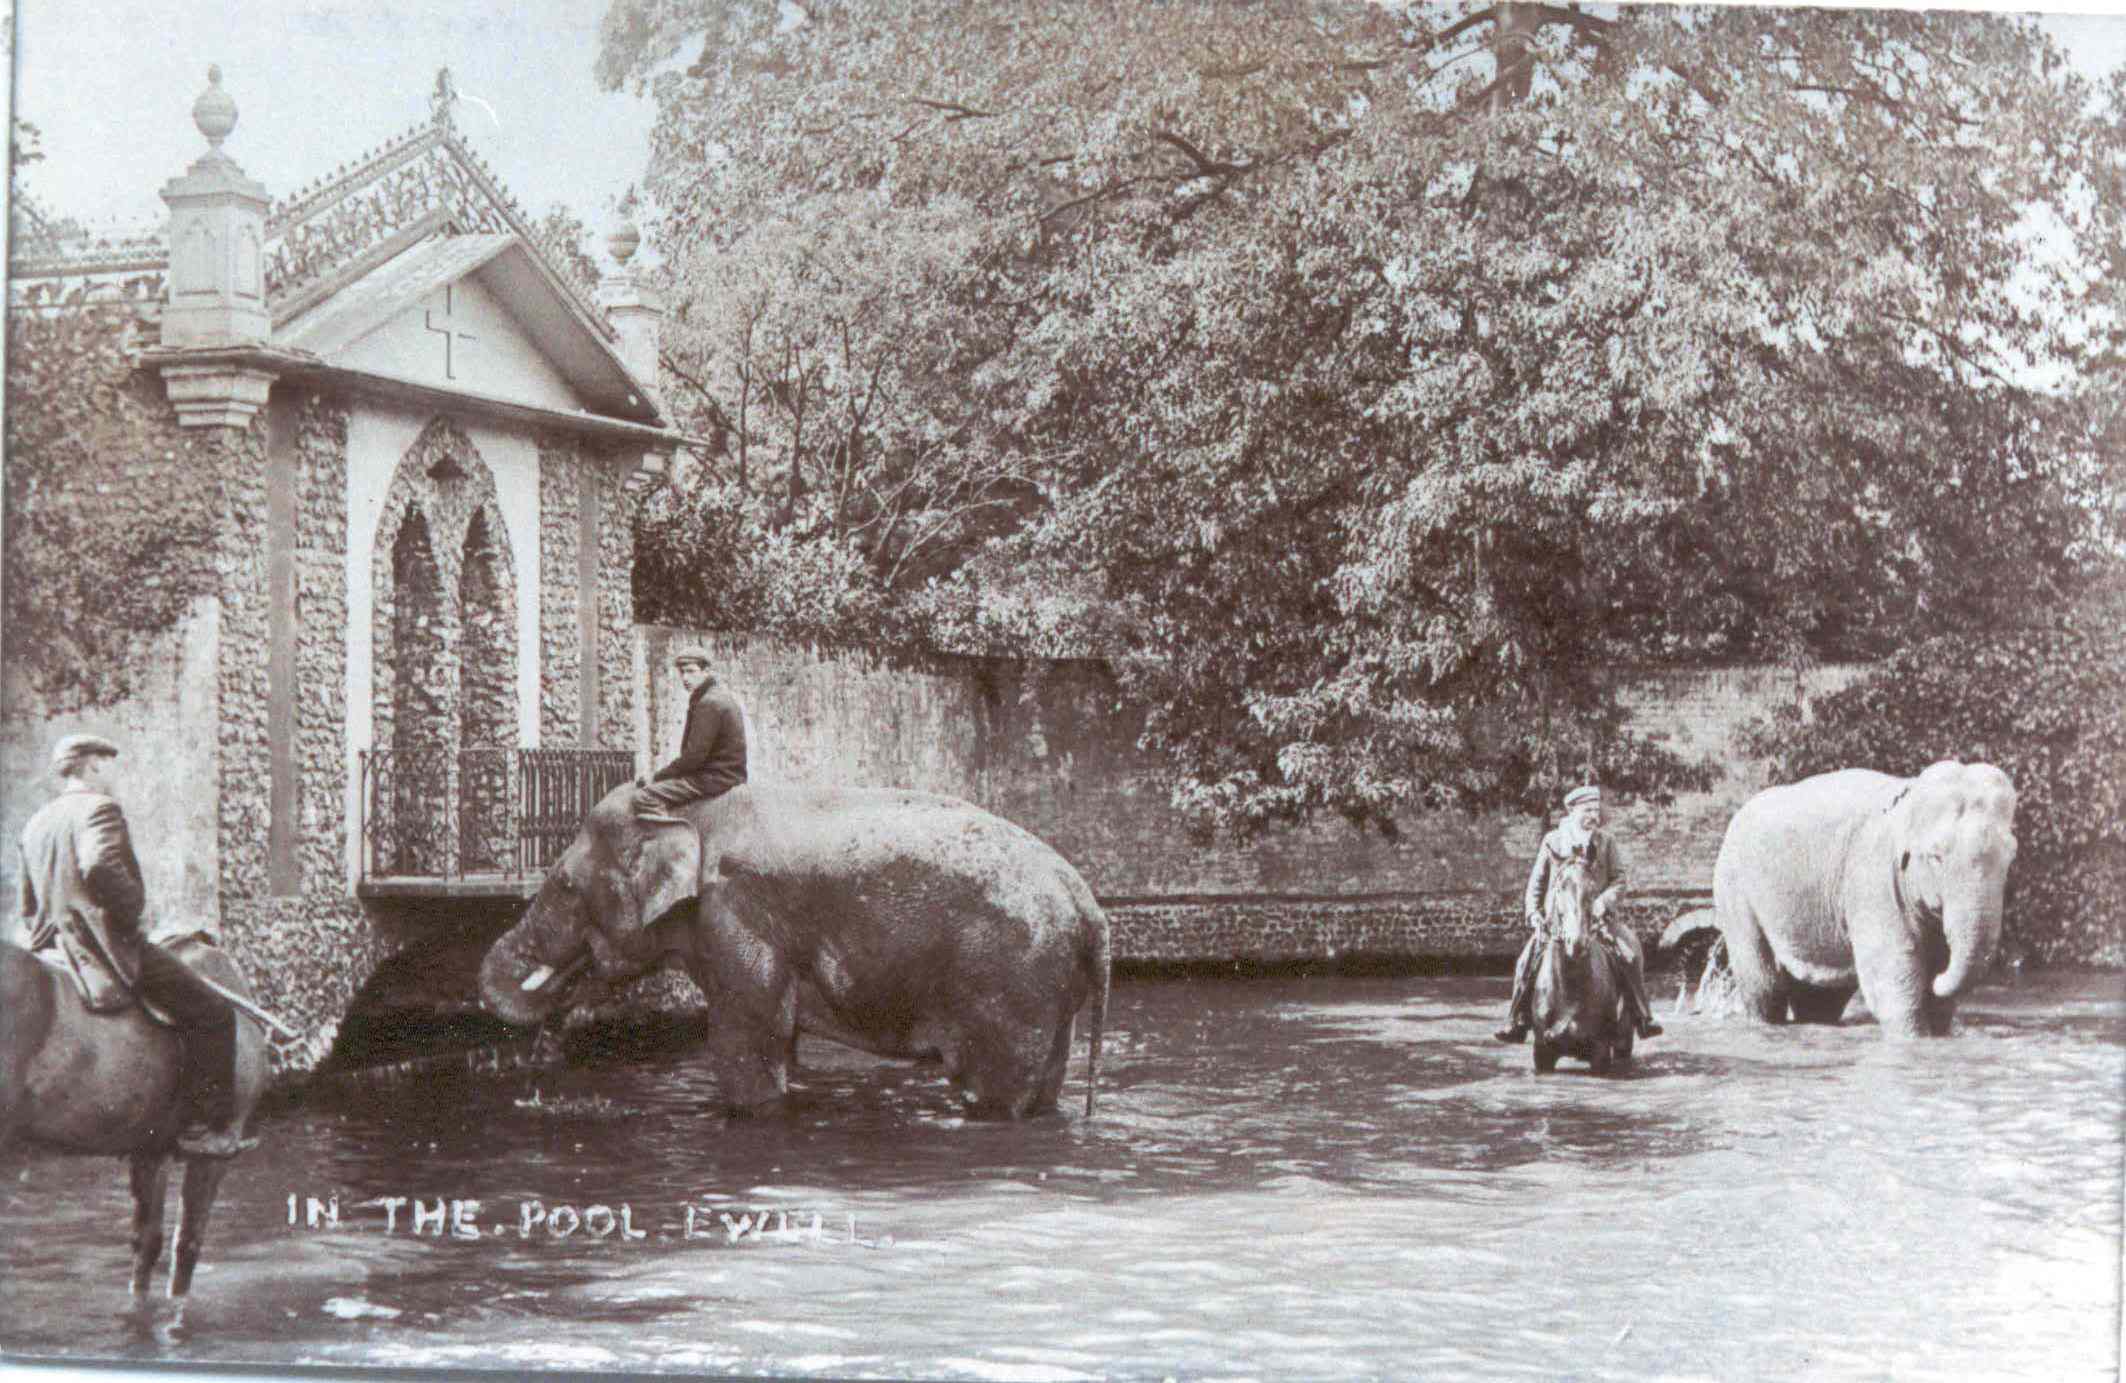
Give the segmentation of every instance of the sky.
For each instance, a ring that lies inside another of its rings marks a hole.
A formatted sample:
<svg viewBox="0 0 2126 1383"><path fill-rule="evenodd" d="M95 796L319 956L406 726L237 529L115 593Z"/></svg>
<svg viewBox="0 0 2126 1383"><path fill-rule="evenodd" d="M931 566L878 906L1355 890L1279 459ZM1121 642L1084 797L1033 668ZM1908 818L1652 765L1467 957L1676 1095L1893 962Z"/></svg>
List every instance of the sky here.
<svg viewBox="0 0 2126 1383"><path fill-rule="evenodd" d="M469 142L534 218L565 202L598 233L611 228L612 206L644 169L654 111L648 99L599 90L592 76L603 0L17 0L15 116L38 126L46 159L28 170L22 184L53 212L83 219L95 229L159 222L165 213L157 190L207 149L189 114L216 63L239 118L223 149L278 199L427 119L437 69L449 65L462 98L456 117Z"/></svg>
<svg viewBox="0 0 2126 1383"><path fill-rule="evenodd" d="M156 190L206 149L188 114L215 63L240 115L224 149L274 197L285 196L427 118L437 68L448 65L464 98L457 117L470 142L533 218L564 202L600 236L615 223L612 207L645 167L654 111L647 98L599 90L592 76L604 0L16 0L14 115L39 126L46 159L27 171L23 185L51 211L83 220L94 230L146 228L165 215ZM2069 0L2080 13L2047 20L2079 66L2094 77L2126 63L2126 0Z"/></svg>

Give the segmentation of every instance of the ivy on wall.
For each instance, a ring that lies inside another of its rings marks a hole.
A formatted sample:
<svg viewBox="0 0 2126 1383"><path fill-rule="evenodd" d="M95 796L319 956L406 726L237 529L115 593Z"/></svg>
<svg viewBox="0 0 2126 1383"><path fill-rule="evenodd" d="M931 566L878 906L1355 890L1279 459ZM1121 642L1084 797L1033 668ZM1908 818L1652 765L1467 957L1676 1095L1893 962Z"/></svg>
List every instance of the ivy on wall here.
<svg viewBox="0 0 2126 1383"><path fill-rule="evenodd" d="M135 368L137 316L129 303L89 304L79 290L58 310L11 312L7 326L5 645L0 657L24 672L44 714L108 707L132 693L142 644L173 629L192 598L214 590L211 538L219 499L211 458L194 454L156 375Z"/></svg>

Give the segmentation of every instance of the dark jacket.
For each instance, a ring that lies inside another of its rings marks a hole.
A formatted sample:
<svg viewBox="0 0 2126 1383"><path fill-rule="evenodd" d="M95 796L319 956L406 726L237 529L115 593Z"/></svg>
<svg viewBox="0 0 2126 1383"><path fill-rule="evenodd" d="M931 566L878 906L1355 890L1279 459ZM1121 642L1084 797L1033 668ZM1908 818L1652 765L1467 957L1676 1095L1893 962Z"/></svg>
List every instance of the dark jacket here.
<svg viewBox="0 0 2126 1383"><path fill-rule="evenodd" d="M686 778L699 784L708 796L717 795L747 780L747 757L743 716L736 699L711 677L692 693L678 755L654 774L654 782Z"/></svg>
<svg viewBox="0 0 2126 1383"><path fill-rule="evenodd" d="M104 1009L127 1003L140 981L145 896L143 880L121 807L109 797L77 786L64 791L34 815L23 832L20 904L34 950L58 941L89 993L92 1008Z"/></svg>
<svg viewBox="0 0 2126 1383"><path fill-rule="evenodd" d="M1537 853L1524 896L1524 908L1533 926L1547 915L1548 897L1558 866L1570 858L1577 844L1574 833L1561 826L1547 835ZM1622 890L1625 879L1625 863L1622 852L1607 832L1597 828L1586 840L1588 871L1594 890L1605 909L1614 904Z"/></svg>

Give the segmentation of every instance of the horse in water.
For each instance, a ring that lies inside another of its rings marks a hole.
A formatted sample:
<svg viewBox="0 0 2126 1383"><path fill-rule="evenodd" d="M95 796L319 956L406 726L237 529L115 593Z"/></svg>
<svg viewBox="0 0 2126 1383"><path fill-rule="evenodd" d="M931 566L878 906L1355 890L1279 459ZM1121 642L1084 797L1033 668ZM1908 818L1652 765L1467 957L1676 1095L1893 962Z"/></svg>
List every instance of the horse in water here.
<svg viewBox="0 0 2126 1383"><path fill-rule="evenodd" d="M70 974L15 945L0 940L0 1149L18 1143L60 1154L114 1155L128 1159L134 1204L131 1292L143 1295L161 1254L168 1169L185 1111L180 1108L181 1043L178 1035L149 1016L138 1003L115 1013L91 1013ZM199 1158L187 1160L168 1293L179 1298L189 1290L214 1200L231 1159ZM247 1123L265 1085L265 1035L255 1020L239 1015L236 1034L236 1107L238 1132ZM174 955L230 991L251 996L241 974L227 954L196 934L168 946Z"/></svg>
<svg viewBox="0 0 2126 1383"><path fill-rule="evenodd" d="M1591 906L1597 891L1582 859L1576 856L1562 864L1554 878L1546 904L1545 941L1533 984L1533 1058L1536 1072L1552 1072L1561 1054L1587 1060L1595 1071L1603 1072L1631 1057L1635 1030L1622 975L1613 967L1644 965L1635 939L1626 931L1598 931Z"/></svg>

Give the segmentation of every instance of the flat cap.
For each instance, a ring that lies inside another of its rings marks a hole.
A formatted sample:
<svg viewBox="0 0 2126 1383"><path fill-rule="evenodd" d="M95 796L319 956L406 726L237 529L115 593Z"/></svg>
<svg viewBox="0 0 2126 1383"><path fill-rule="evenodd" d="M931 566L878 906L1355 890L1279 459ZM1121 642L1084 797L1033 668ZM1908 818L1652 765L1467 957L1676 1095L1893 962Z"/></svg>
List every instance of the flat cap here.
<svg viewBox="0 0 2126 1383"><path fill-rule="evenodd" d="M54 747L51 757L51 763L54 768L63 768L81 757L101 755L115 758L120 752L115 744L102 737L90 734L73 734L62 738Z"/></svg>
<svg viewBox="0 0 2126 1383"><path fill-rule="evenodd" d="M675 664L690 661L697 663L705 668L711 666L711 662L705 650L699 644L683 643L675 646L670 659Z"/></svg>
<svg viewBox="0 0 2126 1383"><path fill-rule="evenodd" d="M1594 785L1582 785L1569 792L1564 799L1564 806L1569 810L1585 802L1600 800L1601 795L1599 787Z"/></svg>

